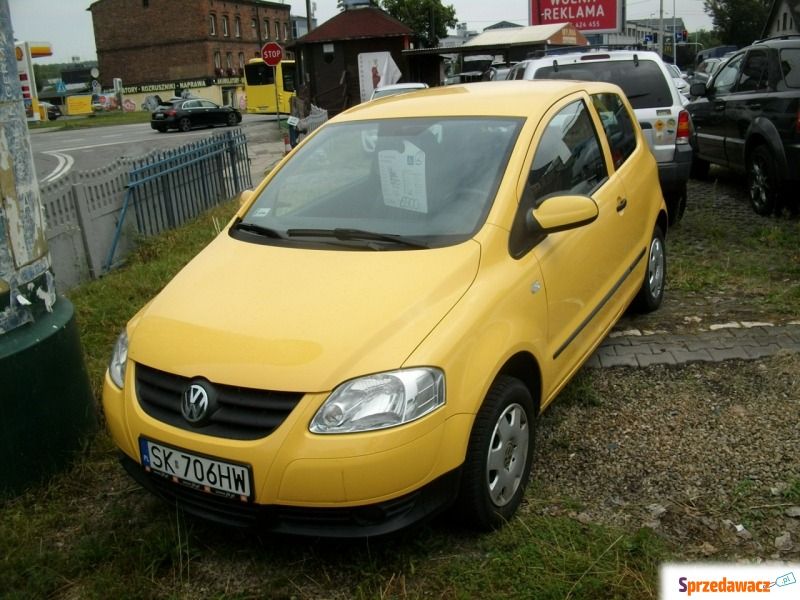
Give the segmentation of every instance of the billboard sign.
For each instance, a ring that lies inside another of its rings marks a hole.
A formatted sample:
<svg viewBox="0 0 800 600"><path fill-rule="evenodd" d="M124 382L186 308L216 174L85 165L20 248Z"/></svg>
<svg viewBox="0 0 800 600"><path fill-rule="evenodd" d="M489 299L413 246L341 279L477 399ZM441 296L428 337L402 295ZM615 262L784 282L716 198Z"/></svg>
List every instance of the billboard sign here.
<svg viewBox="0 0 800 600"><path fill-rule="evenodd" d="M585 34L615 33L622 32L624 23L623 0L530 0L530 25L548 25L569 23Z"/></svg>

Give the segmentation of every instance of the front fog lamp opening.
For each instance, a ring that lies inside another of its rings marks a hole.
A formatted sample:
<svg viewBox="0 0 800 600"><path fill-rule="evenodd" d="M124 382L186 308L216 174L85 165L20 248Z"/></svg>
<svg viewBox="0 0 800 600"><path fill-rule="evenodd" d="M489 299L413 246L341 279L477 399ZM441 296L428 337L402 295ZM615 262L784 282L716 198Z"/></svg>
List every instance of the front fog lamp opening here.
<svg viewBox="0 0 800 600"><path fill-rule="evenodd" d="M375 374L352 380L341 385L334 390L311 421L310 431L314 433L345 433L383 429L404 424L420 418L444 404L445 400L444 373L437 368L416 368Z"/></svg>

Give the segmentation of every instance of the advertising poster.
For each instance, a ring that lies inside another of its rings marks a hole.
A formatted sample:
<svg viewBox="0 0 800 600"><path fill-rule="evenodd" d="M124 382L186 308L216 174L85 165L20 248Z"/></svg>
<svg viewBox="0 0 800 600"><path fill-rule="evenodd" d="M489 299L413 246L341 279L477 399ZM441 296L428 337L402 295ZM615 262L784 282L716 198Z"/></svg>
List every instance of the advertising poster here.
<svg viewBox="0 0 800 600"><path fill-rule="evenodd" d="M373 52L371 53L362 53L358 55L358 62L360 93L360 98L362 102L369 100L375 88L379 86L394 84L398 82L402 74L392 58L389 52Z"/></svg>

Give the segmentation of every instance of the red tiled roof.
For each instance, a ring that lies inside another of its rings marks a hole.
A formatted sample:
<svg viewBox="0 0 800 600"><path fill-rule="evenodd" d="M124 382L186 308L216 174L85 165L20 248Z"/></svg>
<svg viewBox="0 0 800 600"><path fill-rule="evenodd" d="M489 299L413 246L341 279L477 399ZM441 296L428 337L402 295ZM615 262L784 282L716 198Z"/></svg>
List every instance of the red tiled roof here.
<svg viewBox="0 0 800 600"><path fill-rule="evenodd" d="M391 37L413 35L414 31L379 8L371 6L347 9L322 24L314 30L298 39L294 44L299 45L310 43L366 38Z"/></svg>

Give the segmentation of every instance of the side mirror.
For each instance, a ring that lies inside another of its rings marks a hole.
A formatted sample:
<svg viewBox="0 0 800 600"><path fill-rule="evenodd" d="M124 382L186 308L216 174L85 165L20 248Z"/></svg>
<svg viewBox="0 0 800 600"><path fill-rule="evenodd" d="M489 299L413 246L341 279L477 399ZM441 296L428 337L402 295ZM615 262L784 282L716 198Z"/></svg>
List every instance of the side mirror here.
<svg viewBox="0 0 800 600"><path fill-rule="evenodd" d="M546 199L539 206L528 213L526 225L530 233L536 235L553 233L578 228L591 223L596 220L599 214L598 206L593 199L587 196L557 196Z"/></svg>
<svg viewBox="0 0 800 600"><path fill-rule="evenodd" d="M690 96L696 97L705 96L707 93L707 85L703 82L699 82L691 85L690 88Z"/></svg>

